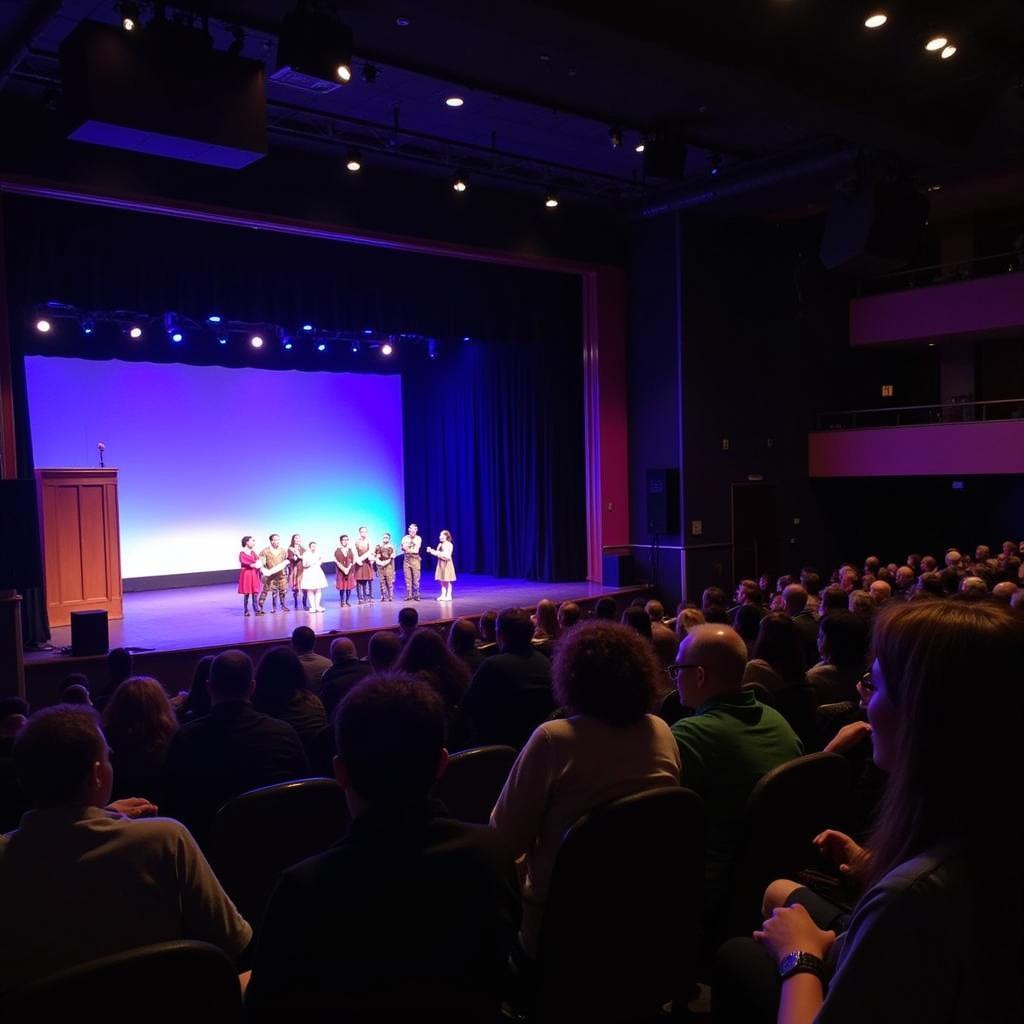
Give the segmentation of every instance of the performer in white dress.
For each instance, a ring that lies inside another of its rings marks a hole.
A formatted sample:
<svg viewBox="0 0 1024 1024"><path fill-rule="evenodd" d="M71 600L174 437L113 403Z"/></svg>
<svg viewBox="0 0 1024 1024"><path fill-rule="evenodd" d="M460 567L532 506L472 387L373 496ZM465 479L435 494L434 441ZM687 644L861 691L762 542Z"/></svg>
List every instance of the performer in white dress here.
<svg viewBox="0 0 1024 1024"><path fill-rule="evenodd" d="M316 541L310 541L307 549L302 558L303 569L301 582L304 594L309 596L310 613L320 613L324 611L321 601L322 590L326 587L326 578L321 565L322 559Z"/></svg>
<svg viewBox="0 0 1024 1024"><path fill-rule="evenodd" d="M439 538L438 548L427 547L427 552L437 558L437 565L435 571L435 579L441 583L441 593L437 600L445 602L452 600L452 583L457 579L452 558L454 548L451 532L442 529Z"/></svg>

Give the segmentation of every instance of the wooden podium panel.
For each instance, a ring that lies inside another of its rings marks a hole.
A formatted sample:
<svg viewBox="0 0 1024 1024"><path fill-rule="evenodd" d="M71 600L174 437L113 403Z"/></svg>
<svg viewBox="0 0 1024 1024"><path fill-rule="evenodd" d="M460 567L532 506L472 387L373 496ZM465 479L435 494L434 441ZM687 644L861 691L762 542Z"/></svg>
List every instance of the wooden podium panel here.
<svg viewBox="0 0 1024 1024"><path fill-rule="evenodd" d="M43 543L48 616L51 626L69 625L73 611L105 610L110 618L123 618L123 598L120 562L117 469L55 469L36 469Z"/></svg>

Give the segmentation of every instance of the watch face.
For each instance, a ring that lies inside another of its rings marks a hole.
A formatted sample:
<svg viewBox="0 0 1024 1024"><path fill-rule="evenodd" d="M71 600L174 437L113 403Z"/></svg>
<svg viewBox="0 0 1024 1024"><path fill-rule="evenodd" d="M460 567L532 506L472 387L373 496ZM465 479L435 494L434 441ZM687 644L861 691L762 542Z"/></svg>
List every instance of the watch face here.
<svg viewBox="0 0 1024 1024"><path fill-rule="evenodd" d="M784 975L793 969L798 963L800 956L799 952L791 952L783 958L779 965L779 973Z"/></svg>

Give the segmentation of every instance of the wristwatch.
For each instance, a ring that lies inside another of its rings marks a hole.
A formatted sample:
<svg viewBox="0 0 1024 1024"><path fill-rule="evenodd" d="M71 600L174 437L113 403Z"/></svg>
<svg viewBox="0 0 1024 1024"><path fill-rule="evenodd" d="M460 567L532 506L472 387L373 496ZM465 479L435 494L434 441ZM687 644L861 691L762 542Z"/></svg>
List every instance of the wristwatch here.
<svg viewBox="0 0 1024 1024"><path fill-rule="evenodd" d="M778 966L778 977L783 981L799 973L810 973L815 975L820 981L824 982L825 976L825 965L821 958L815 955L795 949L781 959Z"/></svg>

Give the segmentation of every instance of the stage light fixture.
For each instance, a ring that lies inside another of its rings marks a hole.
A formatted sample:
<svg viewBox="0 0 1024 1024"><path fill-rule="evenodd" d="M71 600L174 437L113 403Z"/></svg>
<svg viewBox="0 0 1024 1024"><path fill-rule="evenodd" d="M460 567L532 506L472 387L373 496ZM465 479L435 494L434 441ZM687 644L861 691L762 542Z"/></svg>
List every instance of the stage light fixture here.
<svg viewBox="0 0 1024 1024"><path fill-rule="evenodd" d="M463 193L467 191L468 187L467 181L463 175L457 175L452 182L452 187L455 192L459 193Z"/></svg>
<svg viewBox="0 0 1024 1024"><path fill-rule="evenodd" d="M347 83L351 80L352 76L351 66L347 63L338 63L336 70L336 74L339 80L344 83Z"/></svg>
<svg viewBox="0 0 1024 1024"><path fill-rule="evenodd" d="M134 340L137 340L141 338L143 333L142 329L138 326L132 326L128 332L129 337Z"/></svg>
<svg viewBox="0 0 1024 1024"><path fill-rule="evenodd" d="M609 139L613 149L617 149L621 147L623 143L623 129L618 126L612 126L609 130Z"/></svg>
<svg viewBox="0 0 1024 1024"><path fill-rule="evenodd" d="M50 332L52 328L51 322L47 319L43 318L38 318L35 323L35 328L39 333L46 334Z"/></svg>
<svg viewBox="0 0 1024 1024"><path fill-rule="evenodd" d="M372 329L368 328L367 328L363 330L363 334L368 336L373 334L374 333Z"/></svg>
<svg viewBox="0 0 1024 1024"><path fill-rule="evenodd" d="M710 167L710 172L712 176L717 176L721 170L722 162L722 158L720 154L716 153L712 153L709 157Z"/></svg>
<svg viewBox="0 0 1024 1024"><path fill-rule="evenodd" d="M432 360L436 360L438 354L437 351L437 344L435 339L428 339L428 357Z"/></svg>
<svg viewBox="0 0 1024 1024"><path fill-rule="evenodd" d="M227 337L223 336L218 336L218 343L221 345L227 345L228 341Z"/></svg>
<svg viewBox="0 0 1024 1024"><path fill-rule="evenodd" d="M545 207L549 209L556 209L559 205L559 199L557 195L554 191L549 191L546 196L545 203Z"/></svg>
<svg viewBox="0 0 1024 1024"><path fill-rule="evenodd" d="M139 27L140 21L139 4L132 2L123 2L118 4L116 8L121 20L121 26L125 32L133 32Z"/></svg>
<svg viewBox="0 0 1024 1024"><path fill-rule="evenodd" d="M292 350L293 346L292 342L288 341L286 341L283 346L286 351L288 351Z"/></svg>
<svg viewBox="0 0 1024 1024"><path fill-rule="evenodd" d="M262 348L264 344L264 339L259 335L253 335L250 339L250 344L253 348L258 349Z"/></svg>
<svg viewBox="0 0 1024 1024"><path fill-rule="evenodd" d="M941 52L940 57L944 60L948 59L954 55L957 51L957 46L950 44L945 47Z"/></svg>
<svg viewBox="0 0 1024 1024"><path fill-rule="evenodd" d="M313 331L313 325L309 323L304 323L302 326L302 330L308 333Z"/></svg>
<svg viewBox="0 0 1024 1024"><path fill-rule="evenodd" d="M90 335L94 333L95 327L95 321L91 318L87 318L82 321L82 330L85 335Z"/></svg>
<svg viewBox="0 0 1024 1024"><path fill-rule="evenodd" d="M321 342L317 346L317 351L322 352L326 351L326 344Z"/></svg>
<svg viewBox="0 0 1024 1024"><path fill-rule="evenodd" d="M457 108L464 106L464 100L461 96L453 95L446 98L445 102L448 107Z"/></svg>
<svg viewBox="0 0 1024 1024"><path fill-rule="evenodd" d="M221 323L222 317L216 314L212 314L207 317L207 321L210 323L217 324Z"/></svg>
<svg viewBox="0 0 1024 1024"><path fill-rule="evenodd" d="M340 23L329 10L318 10L312 5L298 0L294 11L283 19L278 36L277 61L279 66L270 77L274 81L310 92L322 94L334 91L352 79L352 32L350 27Z"/></svg>
<svg viewBox="0 0 1024 1024"><path fill-rule="evenodd" d="M938 36L929 40L925 45L925 49L930 52L934 52L947 47L948 39L943 36Z"/></svg>
<svg viewBox="0 0 1024 1024"><path fill-rule="evenodd" d="M881 12L877 12L866 18L864 22L864 26L870 29L873 29L881 27L887 22L888 18L886 14Z"/></svg>
<svg viewBox="0 0 1024 1024"><path fill-rule="evenodd" d="M175 343L179 343L183 341L183 334L179 331L173 331L170 336L170 340Z"/></svg>
<svg viewBox="0 0 1024 1024"><path fill-rule="evenodd" d="M634 148L636 153L641 153L645 152L646 146L646 140L644 136L641 136Z"/></svg>
<svg viewBox="0 0 1024 1024"><path fill-rule="evenodd" d="M390 343L386 342L381 346L381 354L385 356L390 356L394 351L393 347Z"/></svg>
<svg viewBox="0 0 1024 1024"><path fill-rule="evenodd" d="M357 149L353 148L348 152L345 165L348 171L353 172L357 172L361 169L362 163L361 152Z"/></svg>
<svg viewBox="0 0 1024 1024"><path fill-rule="evenodd" d="M358 343L353 343L351 347L352 354L358 354L359 350L359 346Z"/></svg>

